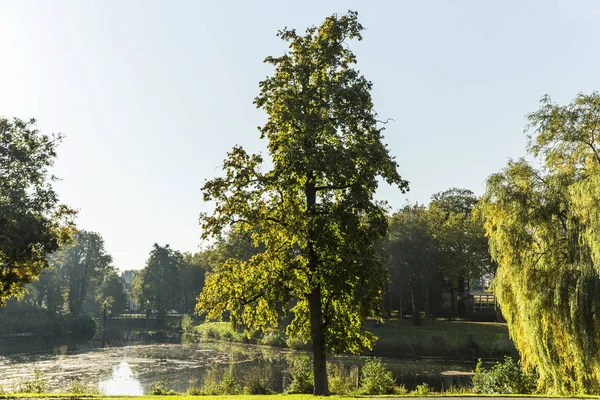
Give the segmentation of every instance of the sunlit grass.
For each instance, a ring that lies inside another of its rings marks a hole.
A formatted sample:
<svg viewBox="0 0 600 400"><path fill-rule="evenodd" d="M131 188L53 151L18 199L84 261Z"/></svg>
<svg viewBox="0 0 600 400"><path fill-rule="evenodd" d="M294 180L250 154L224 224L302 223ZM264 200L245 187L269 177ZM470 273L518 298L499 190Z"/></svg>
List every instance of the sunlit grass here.
<svg viewBox="0 0 600 400"><path fill-rule="evenodd" d="M448 398L463 397L509 398L600 398L599 396L588 396L584 395L562 396L534 395L522 395L518 394L510 395L491 395L467 393L432 393L426 396L420 396L416 394L409 394L397 396L384 395L346 396L336 396L322 397L309 395L291 394L249 395L198 396L182 395L158 396L114 396L92 395L53 394L6 394L0 395L0 399L25 399L29 398L36 399L109 399L113 400L126 399L130 400L133 399L144 400L148 399L161 400L184 400L188 399L233 400L267 400L271 399L286 400L336 399L338 400L362 398L407 398L430 397L444 397Z"/></svg>

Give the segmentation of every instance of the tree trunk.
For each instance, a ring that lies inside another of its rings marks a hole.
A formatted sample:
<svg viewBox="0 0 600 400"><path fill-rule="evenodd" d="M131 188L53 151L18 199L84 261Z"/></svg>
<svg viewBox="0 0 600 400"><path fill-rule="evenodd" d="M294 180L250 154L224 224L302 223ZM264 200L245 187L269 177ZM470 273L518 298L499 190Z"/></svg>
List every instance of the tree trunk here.
<svg viewBox="0 0 600 400"><path fill-rule="evenodd" d="M314 207L316 204L316 194L315 181L313 173L308 173L305 188L305 193L307 204L308 229L307 238L308 264L312 289L308 297L310 316L310 324L313 355L314 391L314 395L320 395L325 396L329 395L327 371L326 370L326 357L325 328L323 320L322 301L320 285L316 281L318 274L319 259L314 247L314 238L315 236L313 223L314 213Z"/></svg>
<svg viewBox="0 0 600 400"><path fill-rule="evenodd" d="M451 320L457 317L456 297L454 286L452 286L450 292L450 298L451 302L450 306L451 310L450 312Z"/></svg>
<svg viewBox="0 0 600 400"><path fill-rule="evenodd" d="M329 394L326 364L325 333L323 323L321 291L319 286L313 288L308 298L309 302L312 346L313 354L314 390L314 395L326 396Z"/></svg>

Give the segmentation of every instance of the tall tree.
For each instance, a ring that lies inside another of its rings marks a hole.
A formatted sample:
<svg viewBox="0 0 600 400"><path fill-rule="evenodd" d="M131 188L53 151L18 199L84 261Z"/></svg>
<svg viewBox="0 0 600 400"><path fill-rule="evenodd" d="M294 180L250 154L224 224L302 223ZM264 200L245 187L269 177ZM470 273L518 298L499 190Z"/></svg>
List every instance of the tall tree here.
<svg viewBox="0 0 600 400"><path fill-rule="evenodd" d="M231 310L231 319L258 328L277 324L279 307L293 298L299 299L292 310L294 317L286 333L311 341L314 359L314 394L327 395L326 352L359 351L362 346L372 347L374 337L362 329L363 318L378 313L385 272L374 246L385 234L387 227L386 210L373 199L380 177L404 191L409 187L396 171L397 165L382 142L382 130L379 126L370 93L372 84L353 67L357 59L348 46L349 40L362 38L357 13L352 11L345 15L327 17L321 26L308 28L303 36L287 28L277 34L289 45L289 51L281 57L267 57L265 61L275 67L275 73L260 83L261 92L254 103L268 113L268 122L260 129L262 138L266 138L273 166L269 172L261 172L262 156L248 154L240 147L234 147L224 162L225 177L207 182L202 189L206 200L215 202L214 213L200 215L204 237L217 236L227 229L251 233L256 245L264 243L264 250L247 261L230 259L220 271L209 276L200 299L199 308L208 311L208 317L219 318L225 310Z"/></svg>
<svg viewBox="0 0 600 400"><path fill-rule="evenodd" d="M106 274L111 271L112 257L105 251L103 238L97 233L80 230L73 237L73 244L57 255L56 265L60 269L65 285L66 283L68 309L72 315L77 316L81 314L86 304L96 302L96 290L100 288ZM89 309L95 309L91 305Z"/></svg>
<svg viewBox="0 0 600 400"><path fill-rule="evenodd" d="M197 297L198 297L204 285L205 277L208 266L203 256L199 253L192 254L190 253L186 253L180 269L181 280L182 312L187 313L193 312Z"/></svg>
<svg viewBox="0 0 600 400"><path fill-rule="evenodd" d="M103 304L106 299L111 298L109 310L114 314L121 314L127 308L127 296L124 289L125 285L124 279L119 275L115 269L111 269L105 276L102 283L100 295L98 299L100 304Z"/></svg>
<svg viewBox="0 0 600 400"><path fill-rule="evenodd" d="M62 137L58 135L45 135L35 129L35 120L25 121L16 118L11 120L0 117L0 306L4 305L7 298L20 292L24 284L31 283L48 265L47 255L59 249L60 243L65 243L74 229L73 219L75 212L67 207L59 204L57 195L51 184L57 179L48 172L56 156L56 147Z"/></svg>
<svg viewBox="0 0 600 400"><path fill-rule="evenodd" d="M390 257L389 261L390 285L389 289L399 293L400 303L403 303L403 293L408 295L408 303L414 322L419 324L421 291L427 291L429 285L437 276L437 262L438 246L435 240L428 217L427 210L424 206L416 205L408 205L391 216L388 237L388 250ZM402 304L397 304L402 314Z"/></svg>
<svg viewBox="0 0 600 400"><path fill-rule="evenodd" d="M492 254L500 266L493 287L524 365L536 369L539 375L538 388L557 393L600 393L600 318L600 212L600 94L594 93L590 95L579 94L571 104L563 106L552 103L549 97L543 97L540 110L529 115L529 151L540 167L536 168L525 160L510 161L506 168L490 177L480 209L485 218Z"/></svg>
<svg viewBox="0 0 600 400"><path fill-rule="evenodd" d="M431 228L437 244L438 276L444 280L445 286L451 293L451 307L453 316L463 316L464 308L465 292L468 280L472 278L480 278L486 274L495 272L495 266L490 257L488 249L488 239L485 234L482 219L472 212L479 200L472 191L466 189L452 188L443 192L433 195L428 211ZM461 303L463 307L457 307Z"/></svg>
<svg viewBox="0 0 600 400"><path fill-rule="evenodd" d="M147 261L146 267L139 272L134 279L132 286L133 294L137 304L147 305L163 314L169 310L180 306L182 285L181 278L181 268L184 263L183 255L178 251L171 249L169 245L161 246L155 243Z"/></svg>

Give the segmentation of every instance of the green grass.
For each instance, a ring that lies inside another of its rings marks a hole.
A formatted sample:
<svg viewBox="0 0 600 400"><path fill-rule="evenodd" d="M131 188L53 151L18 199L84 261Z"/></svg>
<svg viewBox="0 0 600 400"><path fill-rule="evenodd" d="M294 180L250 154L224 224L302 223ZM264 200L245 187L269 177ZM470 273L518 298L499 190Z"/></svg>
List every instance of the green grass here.
<svg viewBox="0 0 600 400"><path fill-rule="evenodd" d="M369 396L337 396L321 397L309 395L293 394L253 395L240 395L206 396L175 395L167 396L113 396L91 395L53 394L10 394L0 395L0 399L25 399L29 398L38 399L104 399L117 400L121 399L134 400L182 400L195 399L200 400L204 399L217 400L299 400L330 399L343 400L347 399L388 398L433 397L475 397L498 398L581 398L596 399L600 397L597 396L575 395L566 397L562 396L534 395L491 395L469 394L443 394L435 393L425 396L419 396L414 394L410 394L398 396L383 395Z"/></svg>
<svg viewBox="0 0 600 400"><path fill-rule="evenodd" d="M226 322L205 322L194 327L193 335L197 338L243 343L257 344L278 347L286 347L286 343L281 332L277 330L268 330L265 334L259 333L254 334L249 337L244 332L236 332L230 323Z"/></svg>
<svg viewBox="0 0 600 400"><path fill-rule="evenodd" d="M413 325L411 321L387 320L379 327L369 328L378 338L374 348L370 355L395 358L412 357L474 358L500 358L505 355L518 356L512 340L509 338L507 326L503 323L462 321L426 320L419 325Z"/></svg>
<svg viewBox="0 0 600 400"><path fill-rule="evenodd" d="M517 353L513 343L509 337L507 327L505 323L459 321L425 320L419 325L414 325L408 320L385 320L381 327L373 327L375 321L369 321L369 330L378 337L373 351L364 353L368 355L395 358L410 358L425 357L453 359L474 359L478 358L499 359L506 355L517 357ZM274 330L263 336L256 334L249 338L243 333L234 331L230 323L224 322L207 322L196 326L193 333L197 338L285 347L296 349L307 349L306 345L296 340L290 340L284 341L282 333Z"/></svg>

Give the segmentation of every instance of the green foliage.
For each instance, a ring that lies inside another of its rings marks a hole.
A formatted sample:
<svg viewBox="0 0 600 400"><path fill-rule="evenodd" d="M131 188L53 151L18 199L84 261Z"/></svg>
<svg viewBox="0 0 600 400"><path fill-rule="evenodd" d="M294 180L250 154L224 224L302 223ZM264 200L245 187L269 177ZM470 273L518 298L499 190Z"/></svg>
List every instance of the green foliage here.
<svg viewBox="0 0 600 400"><path fill-rule="evenodd" d="M256 395L273 394L273 379L271 369L266 366L253 366L248 369L244 378L244 386L243 390L245 394Z"/></svg>
<svg viewBox="0 0 600 400"><path fill-rule="evenodd" d="M282 347L286 347L285 333L280 330L270 330L263 333L262 338L257 342L260 344L269 346Z"/></svg>
<svg viewBox="0 0 600 400"><path fill-rule="evenodd" d="M168 310L178 308L181 304L182 278L180 274L182 266L184 263L183 255L178 251L171 249L169 245L161 246L155 243L144 268L136 276L132 284L132 290L136 303L141 305L145 309L154 309L164 315Z"/></svg>
<svg viewBox="0 0 600 400"><path fill-rule="evenodd" d="M35 129L35 120L23 121L16 118L11 120L0 117L0 306L3 306L8 298L21 293L23 286L35 280L43 270L49 268L48 255L58 250L60 245L67 242L74 230L74 221L75 211L59 204L57 195L52 185L57 178L49 173L56 156L56 148L62 137L58 135L45 135Z"/></svg>
<svg viewBox="0 0 600 400"><path fill-rule="evenodd" d="M195 382L191 382L186 394L195 396L200 395L214 396L223 395L237 395L242 393L242 388L236 381L232 374L226 374L219 380L211 379L211 376L214 375L214 371L210 371L210 372L205 379L202 386L198 387Z"/></svg>
<svg viewBox="0 0 600 400"><path fill-rule="evenodd" d="M486 274L494 272L494 264L491 260L482 220L472 212L479 199L470 190L453 188L434 195L428 207L421 205L408 205L392 215L387 239L388 267L390 274L390 283L387 295L390 302L397 306L403 304L411 310L415 323L419 322L420 311L428 311L431 307L431 293L445 290L452 294L452 316L458 316L462 314L459 307L465 280L472 278L480 278Z"/></svg>
<svg viewBox="0 0 600 400"><path fill-rule="evenodd" d="M247 343L249 340L247 336L234 330L232 324L227 322L206 322L196 326L195 331L197 335L203 338L210 339Z"/></svg>
<svg viewBox="0 0 600 400"><path fill-rule="evenodd" d="M267 57L265 61L274 67L274 74L260 83L260 92L254 103L268 113L268 120L260 130L262 138L266 138L273 168L262 172L263 156L250 154L237 145L223 163L224 176L205 183L202 189L206 201L214 202L214 211L200 216L204 237L222 237L229 231L241 235L250 235L259 251L248 259L230 258L208 277L198 305L198 310L207 312L209 318L219 319L229 309L232 322L256 329L279 326L279 315L294 298L293 318L287 329L287 335L311 340L315 357L315 394L327 394L326 352L358 352L364 347L372 347L375 337L361 328L365 316L378 315L382 289L386 276L376 245L384 238L387 228L386 208L373 198L381 179L405 191L409 184L398 175L396 163L383 143L382 128L378 127L370 93L372 84L355 69L356 58L348 46L350 39L361 39L362 26L358 22L356 12L328 17L321 26L308 28L303 36L285 28L277 35L289 45L289 51L279 57Z"/></svg>
<svg viewBox="0 0 600 400"><path fill-rule="evenodd" d="M358 373L358 368L353 368L349 370L340 363L332 363L328 365L328 379L331 393L338 395L347 395L355 393L357 391Z"/></svg>
<svg viewBox="0 0 600 400"><path fill-rule="evenodd" d="M18 392L23 393L34 393L38 394L45 393L48 385L47 381L43 373L39 369L35 368L34 371L34 377L30 380L26 380L21 382L18 389Z"/></svg>
<svg viewBox="0 0 600 400"><path fill-rule="evenodd" d="M182 309L181 311L185 313L192 313L195 307L197 298L201 292L204 285L206 271L208 267L206 261L202 258L201 253L191 254L187 252L184 256L184 261L180 268L181 285Z"/></svg>
<svg viewBox="0 0 600 400"><path fill-rule="evenodd" d="M168 387L165 379L164 377L159 381L153 382L149 387L147 394L154 395L166 395L164 396L170 395L174 395L178 394L177 392L169 388Z"/></svg>
<svg viewBox="0 0 600 400"><path fill-rule="evenodd" d="M184 335L190 335L194 333L195 329L195 323L193 318L188 314L184 314L181 321L181 328L183 332Z"/></svg>
<svg viewBox="0 0 600 400"><path fill-rule="evenodd" d="M489 370L483 367L481 359L478 360L472 381L474 389L476 393L496 394L529 394L534 392L536 387L536 377L526 372L519 366L515 363L511 357L505 357L503 363L498 362Z"/></svg>
<svg viewBox="0 0 600 400"><path fill-rule="evenodd" d="M314 390L313 379L314 381L313 372L313 364L311 358L305 355L300 355L293 357L289 364L289 370L292 381L290 385L287 389L288 393L312 394Z"/></svg>
<svg viewBox="0 0 600 400"><path fill-rule="evenodd" d="M117 274L116 270L111 270L105 275L102 284L100 299L106 299L111 298L112 302L108 308L112 314L120 314L124 312L127 306L127 296L124 290L124 279Z"/></svg>
<svg viewBox="0 0 600 400"><path fill-rule="evenodd" d="M88 311L99 311L96 299L100 297L96 292L100 291L105 277L114 272L114 267L110 266L113 258L105 251L103 238L97 233L80 230L74 234L72 244L54 256L52 260L56 269L60 271L62 283L66 292L68 309L71 314L76 317L82 314L86 305Z"/></svg>
<svg viewBox="0 0 600 400"><path fill-rule="evenodd" d="M82 382L75 380L71 382L71 387L68 391L68 393L76 395L96 395L100 394L100 393L97 387L90 385L88 385Z"/></svg>
<svg viewBox="0 0 600 400"><path fill-rule="evenodd" d="M431 393L431 389L429 385L427 383L423 383L415 386L417 387L415 389L412 393L416 394L418 396L426 396L430 394Z"/></svg>
<svg viewBox="0 0 600 400"><path fill-rule="evenodd" d="M538 388L553 393L600 393L600 320L596 317L600 312L600 248L598 234L600 230L600 138L600 94L594 93L590 95L579 94L570 105L562 106L552 103L549 97L543 97L539 111L529 115L529 153L536 158L537 168L523 159L509 162L506 168L490 177L479 210L485 219L492 255L499 265L494 290L525 368L534 368L539 375Z"/></svg>
<svg viewBox="0 0 600 400"><path fill-rule="evenodd" d="M69 319L70 323L70 330L73 337L85 339L91 339L94 335L97 329L97 323L92 317L88 316L81 316L79 317L73 317Z"/></svg>
<svg viewBox="0 0 600 400"><path fill-rule="evenodd" d="M381 360L373 358L366 361L361 371L360 387L359 390L361 394L377 395L386 394L393 394L395 390L395 381L391 372L386 366L382 364Z"/></svg>

